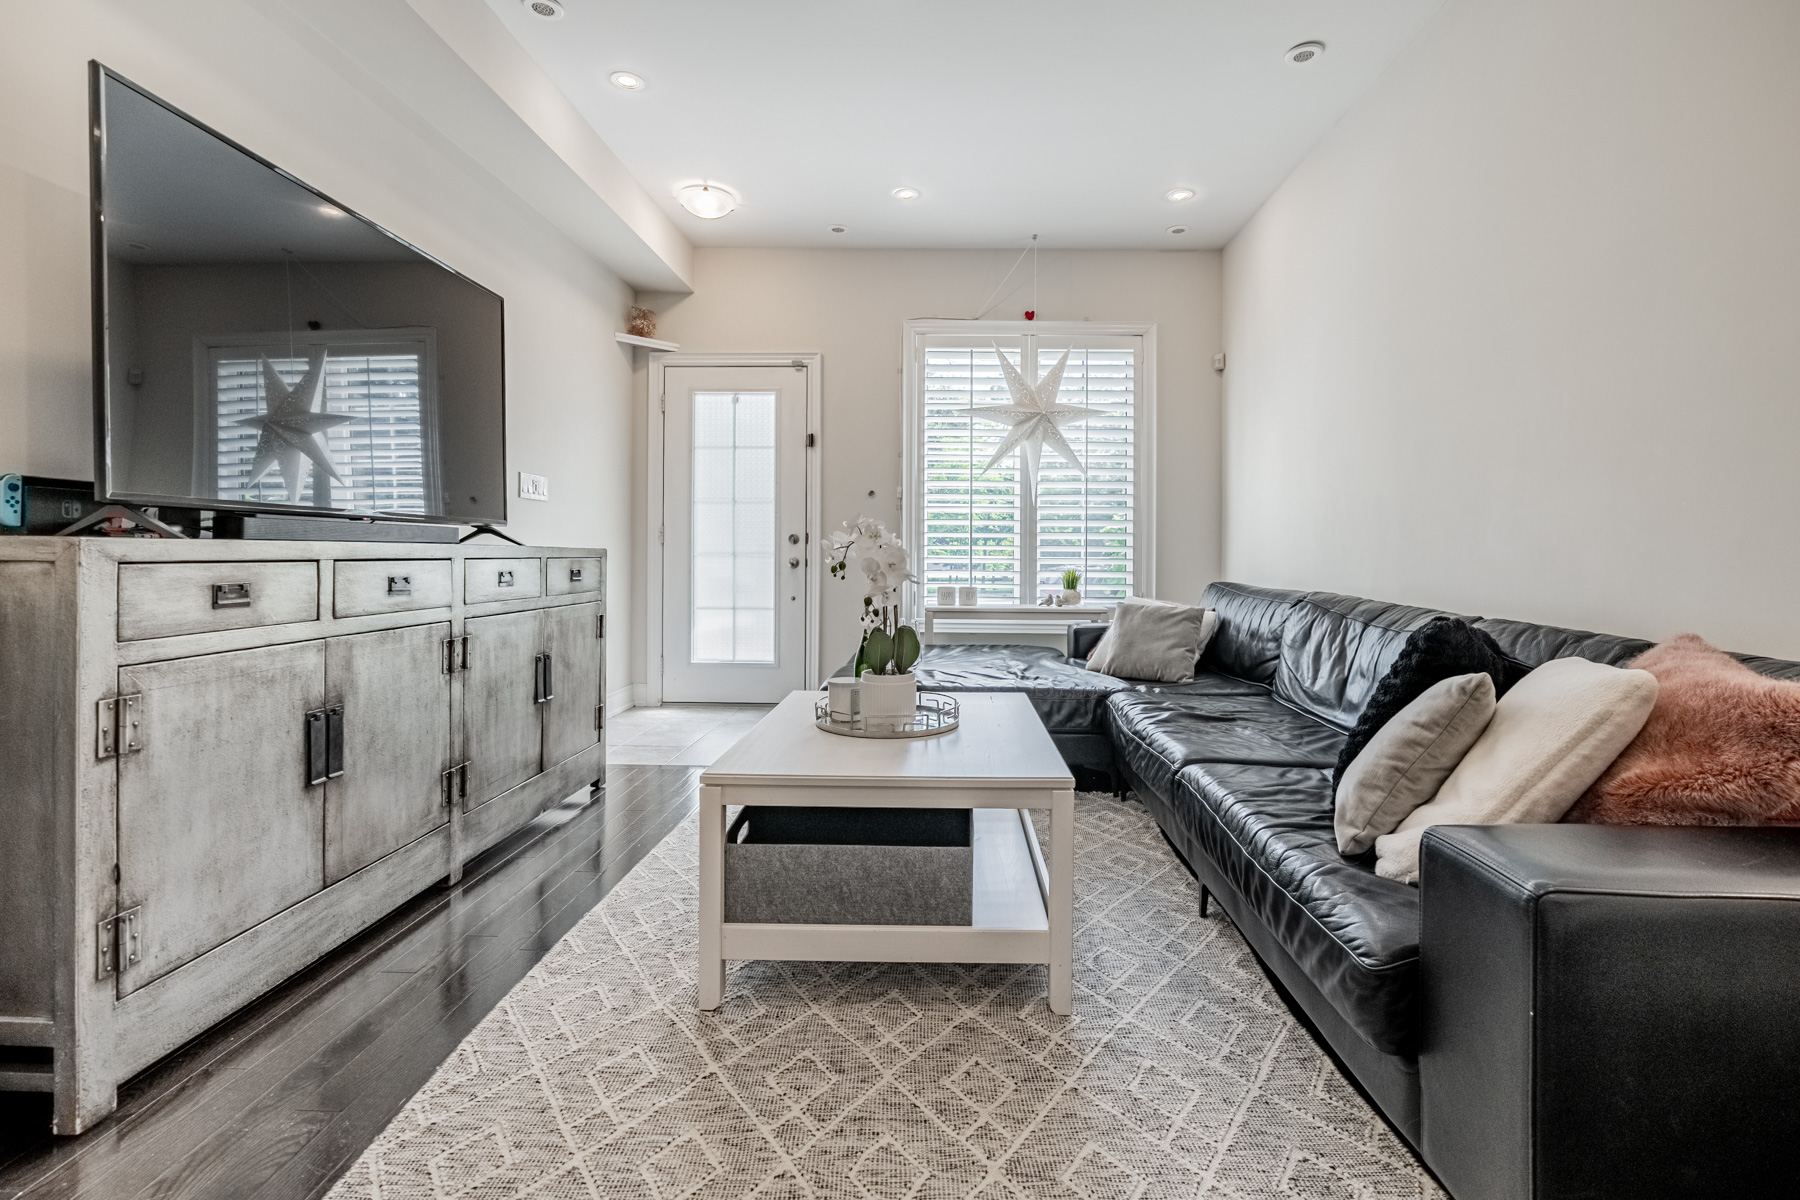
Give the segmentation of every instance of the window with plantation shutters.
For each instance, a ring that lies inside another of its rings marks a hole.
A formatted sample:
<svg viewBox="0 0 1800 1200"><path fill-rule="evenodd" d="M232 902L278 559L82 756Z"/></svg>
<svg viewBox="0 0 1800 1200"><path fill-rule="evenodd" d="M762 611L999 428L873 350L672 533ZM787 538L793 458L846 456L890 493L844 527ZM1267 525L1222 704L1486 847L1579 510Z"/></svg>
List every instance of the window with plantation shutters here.
<svg viewBox="0 0 1800 1200"><path fill-rule="evenodd" d="M1064 570L1079 570L1084 602L1107 603L1131 594L1147 594L1145 506L1140 501L1149 477L1143 453L1151 399L1146 363L1148 333L1061 326L1018 333L1018 325L965 322L912 322L907 425L908 522L920 597L933 603L938 586L975 586L982 605L1035 605L1046 592L1061 590ZM998 358L1003 353L1035 385L1068 351L1057 403L1086 410L1087 417L1060 425L1085 474L1046 446L1034 493L1019 449L988 465L1010 428L979 411L1013 403Z"/></svg>

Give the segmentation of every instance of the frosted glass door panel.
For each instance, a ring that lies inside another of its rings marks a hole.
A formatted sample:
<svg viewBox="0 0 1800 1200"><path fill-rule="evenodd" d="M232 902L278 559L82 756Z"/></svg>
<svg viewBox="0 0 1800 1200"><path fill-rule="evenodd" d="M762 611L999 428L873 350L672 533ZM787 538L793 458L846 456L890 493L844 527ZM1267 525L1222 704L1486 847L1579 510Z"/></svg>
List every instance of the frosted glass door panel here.
<svg viewBox="0 0 1800 1200"><path fill-rule="evenodd" d="M776 394L772 392L698 392L693 392L691 661L697 663L773 663L776 649Z"/></svg>

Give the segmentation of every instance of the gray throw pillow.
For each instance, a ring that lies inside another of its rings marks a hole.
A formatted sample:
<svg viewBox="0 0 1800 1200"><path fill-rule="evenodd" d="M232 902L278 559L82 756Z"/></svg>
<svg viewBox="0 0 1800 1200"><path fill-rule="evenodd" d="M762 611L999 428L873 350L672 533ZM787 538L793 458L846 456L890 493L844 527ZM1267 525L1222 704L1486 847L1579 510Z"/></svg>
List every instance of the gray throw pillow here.
<svg viewBox="0 0 1800 1200"><path fill-rule="evenodd" d="M1090 670L1118 677L1166 682L1187 682L1193 680L1196 663L1216 628L1217 616L1213 610L1142 598L1126 598L1116 605L1110 626L1086 662Z"/></svg>
<svg viewBox="0 0 1800 1200"><path fill-rule="evenodd" d="M1431 800L1490 724L1498 705L1492 676L1484 672L1450 677L1431 686L1383 725L1346 768L1336 794L1335 828L1339 849L1348 856L1369 851L1379 837L1393 832L1412 812Z"/></svg>

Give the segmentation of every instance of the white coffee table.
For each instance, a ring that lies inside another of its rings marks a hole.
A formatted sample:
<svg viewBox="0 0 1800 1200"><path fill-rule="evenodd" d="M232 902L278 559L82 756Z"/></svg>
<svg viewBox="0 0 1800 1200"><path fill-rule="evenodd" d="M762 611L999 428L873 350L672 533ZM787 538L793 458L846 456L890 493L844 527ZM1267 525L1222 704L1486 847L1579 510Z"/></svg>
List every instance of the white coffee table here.
<svg viewBox="0 0 1800 1200"><path fill-rule="evenodd" d="M815 728L814 706L821 692L794 692L700 776L699 1008L716 1010L723 1001L726 960L1042 963L1048 967L1049 1008L1066 1015L1072 1008L1073 779L1026 696L1018 693L959 693L960 728L936 737L891 740L843 737ZM723 874L727 807L738 805L929 807L973 809L974 859L974 920L970 926L725 923ZM1052 818L1047 868L1033 833L1027 808L1049 808Z"/></svg>

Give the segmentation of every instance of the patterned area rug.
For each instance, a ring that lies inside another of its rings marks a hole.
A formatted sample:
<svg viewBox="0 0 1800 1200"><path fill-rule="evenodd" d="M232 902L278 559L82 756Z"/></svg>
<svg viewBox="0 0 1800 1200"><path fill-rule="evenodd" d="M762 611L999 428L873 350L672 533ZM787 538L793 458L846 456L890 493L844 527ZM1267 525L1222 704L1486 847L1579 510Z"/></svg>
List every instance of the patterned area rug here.
<svg viewBox="0 0 1800 1200"><path fill-rule="evenodd" d="M775 1198L1114 1200L1215 1197L1420 1198L1444 1195L1290 1015L1227 920L1198 918L1196 887L1138 803L1082 793L1077 800L1076 1015L1060 1018L1047 1011L1041 967L756 963L734 965L723 1009L704 1015L695 1006L697 825L690 818L637 867L488 1016L330 1193L333 1198Z"/></svg>

